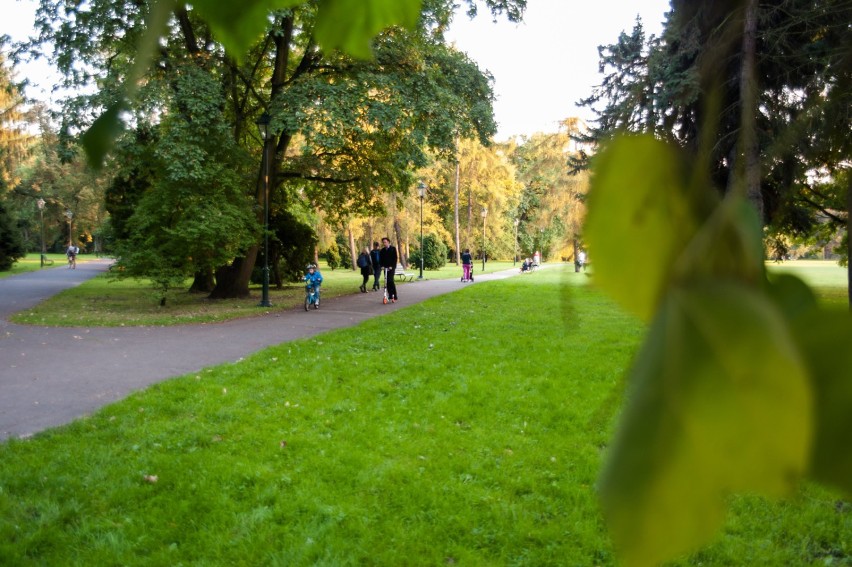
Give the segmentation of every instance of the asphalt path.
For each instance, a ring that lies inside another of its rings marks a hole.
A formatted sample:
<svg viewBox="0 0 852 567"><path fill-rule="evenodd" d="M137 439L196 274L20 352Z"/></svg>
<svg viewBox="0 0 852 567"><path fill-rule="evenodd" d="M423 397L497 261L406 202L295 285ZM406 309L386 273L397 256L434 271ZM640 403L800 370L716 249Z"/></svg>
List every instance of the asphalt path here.
<svg viewBox="0 0 852 567"><path fill-rule="evenodd" d="M257 316L221 323L150 327L45 327L13 324L7 320L11 314L31 307L63 290L80 284L109 268L108 259L79 263L74 271L62 266L21 274L0 279L0 440L16 437L27 437L42 430L68 423L152 384L210 366L236 361L265 347L357 324L363 321L466 286L457 279L416 281L399 286L400 302L383 306L379 293L357 293L323 301L321 309L305 312L303 307L263 313ZM514 269L491 274L476 275L476 283L517 275ZM358 284L353 276L353 288Z"/></svg>

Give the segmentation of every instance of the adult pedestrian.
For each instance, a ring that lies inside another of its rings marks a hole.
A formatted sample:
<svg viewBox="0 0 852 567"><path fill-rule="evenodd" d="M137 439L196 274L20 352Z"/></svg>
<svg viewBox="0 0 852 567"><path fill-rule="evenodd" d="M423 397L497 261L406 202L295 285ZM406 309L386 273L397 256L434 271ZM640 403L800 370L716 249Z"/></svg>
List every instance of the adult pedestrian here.
<svg viewBox="0 0 852 567"><path fill-rule="evenodd" d="M362 293L367 293L366 285L373 270L370 256L370 252L368 248L364 246L357 260L357 265L360 269L363 280L359 288Z"/></svg>
<svg viewBox="0 0 852 567"><path fill-rule="evenodd" d="M379 242L375 241L373 243L373 249L370 254L371 263L374 276L374 280L372 289L377 292L380 288L380 284L381 264Z"/></svg>
<svg viewBox="0 0 852 567"><path fill-rule="evenodd" d="M381 239L383 247L380 252L380 261L381 267L385 269L385 284L387 291L388 297L392 302L396 302L398 298L397 291L395 284L395 270L398 260L398 254L396 248L392 246L388 237L385 237Z"/></svg>
<svg viewBox="0 0 852 567"><path fill-rule="evenodd" d="M467 247L461 255L461 259L463 268L463 276L462 281L467 282L471 281L471 275L473 259L469 249Z"/></svg>

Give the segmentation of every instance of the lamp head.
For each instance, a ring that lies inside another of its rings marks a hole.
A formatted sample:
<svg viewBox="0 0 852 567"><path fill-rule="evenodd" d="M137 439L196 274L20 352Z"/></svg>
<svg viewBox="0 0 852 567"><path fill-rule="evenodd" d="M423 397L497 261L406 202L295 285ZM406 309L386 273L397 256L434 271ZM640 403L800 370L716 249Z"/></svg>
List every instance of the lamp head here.
<svg viewBox="0 0 852 567"><path fill-rule="evenodd" d="M262 140L266 141L269 133L270 116L265 110L257 120L256 123Z"/></svg>

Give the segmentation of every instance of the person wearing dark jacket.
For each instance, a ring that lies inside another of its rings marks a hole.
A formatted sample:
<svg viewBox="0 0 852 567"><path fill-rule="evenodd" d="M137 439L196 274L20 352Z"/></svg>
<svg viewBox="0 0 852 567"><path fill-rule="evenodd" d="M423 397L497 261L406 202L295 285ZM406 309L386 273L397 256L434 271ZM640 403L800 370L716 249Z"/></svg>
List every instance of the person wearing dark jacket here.
<svg viewBox="0 0 852 567"><path fill-rule="evenodd" d="M377 292L380 288L381 263L379 243L374 241L373 244L373 249L370 253L370 257L374 276L374 280L372 289Z"/></svg>
<svg viewBox="0 0 852 567"><path fill-rule="evenodd" d="M385 269L385 283L387 290L388 297L392 302L396 302L398 298L395 282L395 269L398 262L398 256L396 248L392 246L388 237L384 237L382 240L383 247L380 252L380 266Z"/></svg>
<svg viewBox="0 0 852 567"><path fill-rule="evenodd" d="M362 293L367 293L366 285L372 272L373 272L370 257L369 248L364 247L357 260L357 265L360 269L360 272L363 278L363 281L359 288Z"/></svg>

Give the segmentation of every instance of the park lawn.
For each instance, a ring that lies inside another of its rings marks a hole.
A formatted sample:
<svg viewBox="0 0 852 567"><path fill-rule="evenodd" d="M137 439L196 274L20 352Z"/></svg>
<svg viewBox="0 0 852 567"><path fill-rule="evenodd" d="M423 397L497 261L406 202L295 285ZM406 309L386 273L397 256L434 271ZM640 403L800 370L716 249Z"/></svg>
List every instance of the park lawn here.
<svg viewBox="0 0 852 567"><path fill-rule="evenodd" d="M797 276L807 283L815 293L821 305L827 307L849 309L848 278L847 267L839 266L836 261L826 260L794 260L781 263L767 262L767 270L770 276L783 273Z"/></svg>
<svg viewBox="0 0 852 567"><path fill-rule="evenodd" d="M34 254L30 253L23 258L14 263L11 269L6 271L0 271L0 278L41 269L41 263L40 254ZM57 253L44 254L47 259L54 263L49 267L54 267L66 264L67 260L65 254ZM77 258L78 263L82 263L92 256L80 254Z"/></svg>
<svg viewBox="0 0 852 567"><path fill-rule="evenodd" d="M14 323L53 326L158 326L216 322L257 315L265 312L286 311L304 303L304 285L300 283L288 283L280 290L270 285L271 308L259 308L261 288L254 285L250 288L251 295L247 298L224 300L209 300L206 294L189 293L186 289L170 292L165 306L160 306L158 298L147 281L130 279L118 280L105 273L73 288L68 289L31 308L14 315L10 318ZM320 268L324 278L322 295L326 299L357 292L362 280L359 272L342 269L332 270L322 262ZM451 263L439 270L424 271L424 279L442 279L460 277L461 269ZM487 262L486 273L512 268L512 262ZM407 272L417 277L418 271L410 268ZM481 272L481 262L476 269L477 274Z"/></svg>
<svg viewBox="0 0 852 567"><path fill-rule="evenodd" d="M596 501L594 485L622 394L622 376L646 328L590 286L586 276L565 268L467 287L353 327L265 349L242 360L166 381L65 427L0 445L0 565L613 565L615 561ZM850 507L826 491L807 486L789 502L773 503L757 497L737 497L720 541L678 564L688 565L848 565L852 557Z"/></svg>

